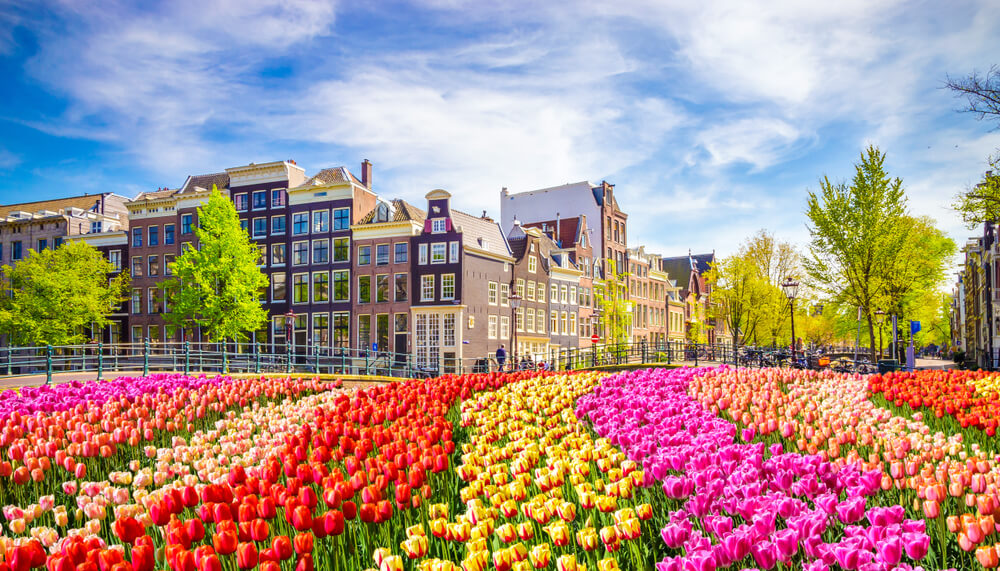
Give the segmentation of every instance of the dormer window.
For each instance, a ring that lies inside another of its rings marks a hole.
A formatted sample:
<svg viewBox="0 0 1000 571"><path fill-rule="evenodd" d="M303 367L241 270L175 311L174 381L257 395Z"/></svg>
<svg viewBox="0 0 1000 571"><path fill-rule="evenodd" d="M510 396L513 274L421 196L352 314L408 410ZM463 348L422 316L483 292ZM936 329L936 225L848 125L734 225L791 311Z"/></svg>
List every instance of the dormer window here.
<svg viewBox="0 0 1000 571"><path fill-rule="evenodd" d="M444 233L446 230L446 220L443 218L432 219L432 233Z"/></svg>

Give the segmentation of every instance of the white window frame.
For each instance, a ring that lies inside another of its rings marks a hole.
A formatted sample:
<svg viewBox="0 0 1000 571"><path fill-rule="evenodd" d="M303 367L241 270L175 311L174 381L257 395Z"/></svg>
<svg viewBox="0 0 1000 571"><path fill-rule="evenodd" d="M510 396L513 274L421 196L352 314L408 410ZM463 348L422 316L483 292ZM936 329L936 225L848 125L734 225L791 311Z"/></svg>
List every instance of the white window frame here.
<svg viewBox="0 0 1000 571"><path fill-rule="evenodd" d="M528 261L528 273L537 273L537 261L538 261L536 256L529 256Z"/></svg>
<svg viewBox="0 0 1000 571"><path fill-rule="evenodd" d="M443 242L431 243L430 253L431 251L430 260L430 264L445 264L447 261L447 244Z"/></svg>
<svg viewBox="0 0 1000 571"><path fill-rule="evenodd" d="M501 316L500 321L500 339L508 339L510 335L510 320L509 316Z"/></svg>
<svg viewBox="0 0 1000 571"><path fill-rule="evenodd" d="M441 300L455 300L455 274L441 274ZM450 280L450 294L447 293L447 289L449 285Z"/></svg>
<svg viewBox="0 0 1000 571"><path fill-rule="evenodd" d="M546 320L545 309L536 309L535 317L536 327L536 333L544 334L546 332L545 323Z"/></svg>
<svg viewBox="0 0 1000 571"><path fill-rule="evenodd" d="M435 285L435 274L427 274L421 276L421 286L420 299L422 302L427 301L434 301Z"/></svg>
<svg viewBox="0 0 1000 571"><path fill-rule="evenodd" d="M498 282L488 282L488 305L494 306L498 305Z"/></svg>
<svg viewBox="0 0 1000 571"><path fill-rule="evenodd" d="M419 244L418 249L418 265L427 265L428 261L428 244Z"/></svg>
<svg viewBox="0 0 1000 571"><path fill-rule="evenodd" d="M498 316L494 315L488 315L488 339L498 339Z"/></svg>
<svg viewBox="0 0 1000 571"><path fill-rule="evenodd" d="M446 219L442 218L436 218L432 220L432 227L431 231L433 234L437 234L446 232Z"/></svg>
<svg viewBox="0 0 1000 571"><path fill-rule="evenodd" d="M459 263L459 244L457 241L449 242L449 263Z"/></svg>
<svg viewBox="0 0 1000 571"><path fill-rule="evenodd" d="M501 307L509 307L509 284L503 281L500 285L500 295L499 299Z"/></svg>
<svg viewBox="0 0 1000 571"><path fill-rule="evenodd" d="M535 301L535 290L536 282L532 280L528 280L526 283L526 290L525 297L527 301Z"/></svg>
<svg viewBox="0 0 1000 571"><path fill-rule="evenodd" d="M568 285L560 285L560 303L564 304L568 303Z"/></svg>

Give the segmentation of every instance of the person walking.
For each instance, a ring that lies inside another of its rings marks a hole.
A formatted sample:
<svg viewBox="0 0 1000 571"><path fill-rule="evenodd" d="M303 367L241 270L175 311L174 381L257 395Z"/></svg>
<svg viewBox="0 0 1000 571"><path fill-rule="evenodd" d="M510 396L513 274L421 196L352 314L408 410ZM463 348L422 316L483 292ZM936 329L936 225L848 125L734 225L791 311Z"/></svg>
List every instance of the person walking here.
<svg viewBox="0 0 1000 571"><path fill-rule="evenodd" d="M495 354L498 365L498 369L503 372L506 359L507 355L503 344L500 344L499 348L497 349Z"/></svg>

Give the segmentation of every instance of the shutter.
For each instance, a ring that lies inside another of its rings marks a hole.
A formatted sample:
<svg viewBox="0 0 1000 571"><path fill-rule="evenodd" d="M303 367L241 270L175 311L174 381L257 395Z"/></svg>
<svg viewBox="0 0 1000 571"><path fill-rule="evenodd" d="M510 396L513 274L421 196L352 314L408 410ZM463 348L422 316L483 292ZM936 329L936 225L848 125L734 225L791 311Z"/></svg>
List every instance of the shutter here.
<svg viewBox="0 0 1000 571"><path fill-rule="evenodd" d="M424 228L424 232L429 233L431 232L432 227L432 223L430 219L426 219L425 221Z"/></svg>
<svg viewBox="0 0 1000 571"><path fill-rule="evenodd" d="M452 220L449 218L447 218L446 221L446 231L451 231L452 229Z"/></svg>

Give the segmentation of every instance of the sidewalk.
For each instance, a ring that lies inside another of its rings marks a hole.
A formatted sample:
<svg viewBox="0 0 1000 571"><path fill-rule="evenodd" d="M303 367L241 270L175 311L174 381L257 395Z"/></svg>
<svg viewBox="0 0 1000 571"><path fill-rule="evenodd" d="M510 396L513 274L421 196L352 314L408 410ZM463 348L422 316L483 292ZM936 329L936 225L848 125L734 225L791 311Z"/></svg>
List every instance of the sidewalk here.
<svg viewBox="0 0 1000 571"><path fill-rule="evenodd" d="M915 359L915 369L931 369L942 370L955 368L956 364L952 361L948 360L934 359L924 359L919 358Z"/></svg>

